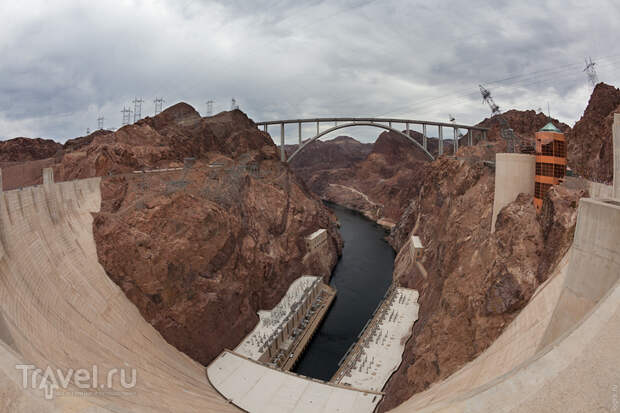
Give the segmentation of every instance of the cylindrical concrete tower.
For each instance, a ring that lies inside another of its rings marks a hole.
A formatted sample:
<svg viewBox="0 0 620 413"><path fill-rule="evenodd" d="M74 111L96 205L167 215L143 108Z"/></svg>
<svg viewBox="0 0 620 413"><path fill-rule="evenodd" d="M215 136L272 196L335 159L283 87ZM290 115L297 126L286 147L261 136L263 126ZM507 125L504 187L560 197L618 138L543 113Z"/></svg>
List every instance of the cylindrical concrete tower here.
<svg viewBox="0 0 620 413"><path fill-rule="evenodd" d="M534 193L535 169L535 156L530 154L508 153L496 153L495 182L494 199L491 232L495 232L495 226L498 214L503 207L514 201L520 193L525 193L531 195Z"/></svg>
<svg viewBox="0 0 620 413"><path fill-rule="evenodd" d="M534 203L538 212L541 211L544 196L551 187L558 184L565 178L567 159L566 141L564 135L556 126L550 122L536 133L536 175L535 182Z"/></svg>

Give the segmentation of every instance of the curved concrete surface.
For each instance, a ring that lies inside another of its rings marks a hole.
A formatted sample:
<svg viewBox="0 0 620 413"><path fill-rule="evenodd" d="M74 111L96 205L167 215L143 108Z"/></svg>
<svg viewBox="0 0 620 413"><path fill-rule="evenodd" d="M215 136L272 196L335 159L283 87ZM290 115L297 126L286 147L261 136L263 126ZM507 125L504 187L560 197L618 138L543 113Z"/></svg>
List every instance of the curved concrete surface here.
<svg viewBox="0 0 620 413"><path fill-rule="evenodd" d="M311 379L271 368L261 363L232 352L225 351L207 368L208 376L212 384L231 402L249 412L260 413L371 413L382 398L382 393L369 391L358 390L342 385L334 384Z"/></svg>
<svg viewBox="0 0 620 413"><path fill-rule="evenodd" d="M226 412L239 411L223 399L209 384L203 367L168 344L141 316L136 308L107 276L98 261L92 230L92 212L100 208L99 178L46 185L4 192L0 203L0 412L202 412L209 411ZM106 383L109 370L136 368L136 387L128 389L121 387L118 374L105 393L92 393L93 389L80 389L72 382L66 390L56 388L52 400L46 400L42 389L23 388L22 371L15 367L20 364L33 365L43 370L49 366L66 374L71 369L98 367L99 383Z"/></svg>
<svg viewBox="0 0 620 413"><path fill-rule="evenodd" d="M496 153L495 173L494 200L492 218L491 232L494 233L497 217L502 208L514 201L520 193L525 193L530 195L534 195L535 188L536 164L536 158L534 155L515 153Z"/></svg>
<svg viewBox="0 0 620 413"><path fill-rule="evenodd" d="M99 178L46 185L4 192L0 198L0 412L239 412L210 385L203 367L172 347L144 320L118 287L109 279L98 262L92 231L92 211L97 211L100 204ZM619 397L620 373L620 283L620 203L582 199L574 244L552 278L542 286L529 304L489 349L450 378L413 397L394 410L398 412L447 412L612 411ZM105 383L107 373L113 369L137 369L136 386L125 390L116 376L110 389L81 389L73 379L66 389L56 388L50 401L45 398L49 386L40 388L24 387L22 372L16 365L33 365L42 370L48 367L66 374L70 369L98 367L98 383ZM315 381L305 380L311 395Z"/></svg>
<svg viewBox="0 0 620 413"><path fill-rule="evenodd" d="M488 350L444 381L433 386L426 391L415 395L393 411L401 412L609 412L618 410L620 376L620 202L582 199L580 203L578 221L572 248L549 281L540 287L533 299Z"/></svg>

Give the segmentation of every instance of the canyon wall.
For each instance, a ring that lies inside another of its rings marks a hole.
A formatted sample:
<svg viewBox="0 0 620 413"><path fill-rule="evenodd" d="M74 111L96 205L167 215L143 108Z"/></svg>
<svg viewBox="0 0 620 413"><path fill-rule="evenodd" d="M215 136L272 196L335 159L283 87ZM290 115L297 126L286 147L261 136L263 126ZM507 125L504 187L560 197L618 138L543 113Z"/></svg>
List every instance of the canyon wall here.
<svg viewBox="0 0 620 413"><path fill-rule="evenodd" d="M390 241L398 253L395 264L394 277L404 286L420 291L420 311L412 339L407 343L402 365L384 389L387 395L382 405L382 411L395 406L412 395L445 378L486 349L526 304L539 284L544 281L571 244L579 198L588 194L583 184L563 185L552 190L546 198L543 215L537 217L531 196L522 194L499 213L495 234L490 234L494 180L493 171L484 165L446 158L442 158L429 166L417 196L411 203L390 235ZM411 260L408 240L413 233L421 237L425 250L422 269Z"/></svg>
<svg viewBox="0 0 620 413"><path fill-rule="evenodd" d="M291 166L297 175L301 177L312 191L323 199L359 211L372 220L391 226L396 222L406 207L411 196L410 189L419 178L420 165L427 162L426 156L403 137L392 132L382 132L374 144L363 144L351 139L348 144L355 149L354 156L339 153L328 149L340 145L336 140L323 142L317 147L309 146L291 162ZM328 150L335 155L331 163L322 163L323 153ZM421 141L421 134L411 131L412 135Z"/></svg>
<svg viewBox="0 0 620 413"><path fill-rule="evenodd" d="M381 406L381 412L393 407L412 395L447 377L487 348L527 303L538 286L545 281L571 244L579 199L587 194L588 183L578 178L568 178L564 184L552 189L545 199L542 213L537 217L531 196L521 195L500 212L495 235L490 232L494 185L494 169L479 161L494 161L496 153L505 151L506 143L500 136L498 119L489 117L478 125L489 128L488 140L471 147L461 146L456 157L444 156L431 163L420 158L421 152L396 134L382 133L365 159L343 168L326 168L308 173L312 163L306 160L304 178L310 188L323 198L363 212L371 219L389 218L395 224L388 239L398 253L393 277L403 286L420 291L420 316L414 327L413 338L407 343L401 366L385 387L386 397ZM539 112L510 110L503 115L525 145L533 145L536 132L550 121L570 135L570 127ZM426 251L422 267L411 258L409 240L413 233L421 237ZM446 155L450 155L451 141L446 141Z"/></svg>
<svg viewBox="0 0 620 413"><path fill-rule="evenodd" d="M620 90L612 86L600 82L594 89L583 115L567 135L568 155L569 166L578 174L596 182L611 184L613 177L613 139L612 135L613 113L620 113Z"/></svg>
<svg viewBox="0 0 620 413"><path fill-rule="evenodd" d="M153 118L146 118L115 132L101 131L68 142L61 153L45 160L45 166L53 167L56 182L101 175L102 204L100 212L94 214L93 228L99 260L109 277L118 284L144 317L172 344L199 362L207 364L225 348L234 348L258 321L256 311L273 307L282 297L293 280L304 274L314 274L328 278L341 250L342 243L337 230L335 218L278 159L277 150L268 135L258 130L253 122L240 111L225 112L211 118L203 118L188 104L176 104ZM304 237L319 228L327 228L329 236L321 251L307 255ZM26 162L21 165L35 170L41 166ZM12 185L20 178L16 174ZM133 173L154 170L159 172Z"/></svg>

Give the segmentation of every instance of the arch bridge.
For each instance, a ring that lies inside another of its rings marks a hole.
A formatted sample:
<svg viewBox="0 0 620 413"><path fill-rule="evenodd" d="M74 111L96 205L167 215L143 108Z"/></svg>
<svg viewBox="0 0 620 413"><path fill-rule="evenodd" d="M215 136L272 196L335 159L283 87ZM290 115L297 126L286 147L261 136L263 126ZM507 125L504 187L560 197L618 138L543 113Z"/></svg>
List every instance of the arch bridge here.
<svg viewBox="0 0 620 413"><path fill-rule="evenodd" d="M448 128L453 130L452 144L454 148L454 154L458 150L459 142L463 137L467 138L467 145L474 145L474 134L478 134L478 140L486 140L487 128L475 126L451 123L420 120L387 118L331 117L333 118L314 118L266 121L256 122L256 126L262 126L266 133L270 125L280 125L280 157L283 162L290 162L312 142L336 130L357 126L371 126L394 132L402 136L423 151L430 160L435 160L433 154L429 151L427 129L429 127L436 127L438 132L438 156L444 155L444 142L443 129ZM285 150L285 124L298 124L298 147L288 159ZM302 124L316 124L316 135L302 143ZM411 125L422 125L422 143L409 135ZM327 129L321 131L321 123L333 125ZM395 124L404 126L405 132L392 126ZM459 128L467 131L465 135L459 135Z"/></svg>

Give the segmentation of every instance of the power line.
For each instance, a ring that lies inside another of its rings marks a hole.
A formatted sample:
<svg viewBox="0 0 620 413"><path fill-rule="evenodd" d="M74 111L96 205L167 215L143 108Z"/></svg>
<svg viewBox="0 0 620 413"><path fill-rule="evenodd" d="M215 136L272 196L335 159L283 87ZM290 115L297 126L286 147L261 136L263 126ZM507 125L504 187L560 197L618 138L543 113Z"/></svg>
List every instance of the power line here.
<svg viewBox="0 0 620 413"><path fill-rule="evenodd" d="M512 86L519 86L523 87L545 81L545 79L554 80L565 77L566 75L573 76L577 73L573 69L581 65L579 62L565 65L526 73L483 83L487 85L494 84L505 83ZM383 116L392 113L398 113L403 109L416 109L425 106L429 106L428 103L449 98L456 99L478 95L479 91L462 94L461 91L472 90L470 88L455 92L439 96L429 98L417 101L416 104L404 106L394 109L377 116ZM599 58L608 60L607 64L617 63L619 54ZM528 82L533 79L537 79L533 82L525 83L522 82Z"/></svg>

